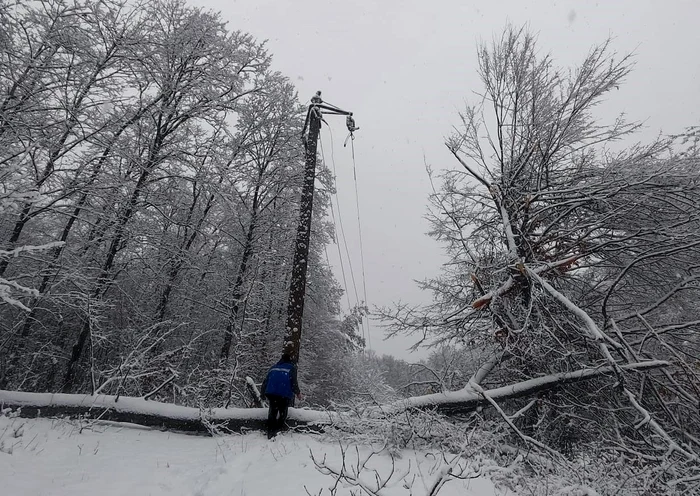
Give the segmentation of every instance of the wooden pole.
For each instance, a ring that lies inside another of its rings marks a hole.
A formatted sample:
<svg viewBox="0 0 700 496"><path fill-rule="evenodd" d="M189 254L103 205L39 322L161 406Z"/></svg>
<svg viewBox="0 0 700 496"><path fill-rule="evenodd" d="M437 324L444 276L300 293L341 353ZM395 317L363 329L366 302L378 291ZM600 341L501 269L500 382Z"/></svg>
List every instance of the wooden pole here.
<svg viewBox="0 0 700 496"><path fill-rule="evenodd" d="M285 354L288 354L294 363L298 361L302 331L302 325L307 275L310 236L312 217L314 188L316 171L317 142L321 125L321 109L312 101L308 114L308 135L305 140L305 162L304 181L301 198L300 212L290 286L287 314L287 322L283 348Z"/></svg>

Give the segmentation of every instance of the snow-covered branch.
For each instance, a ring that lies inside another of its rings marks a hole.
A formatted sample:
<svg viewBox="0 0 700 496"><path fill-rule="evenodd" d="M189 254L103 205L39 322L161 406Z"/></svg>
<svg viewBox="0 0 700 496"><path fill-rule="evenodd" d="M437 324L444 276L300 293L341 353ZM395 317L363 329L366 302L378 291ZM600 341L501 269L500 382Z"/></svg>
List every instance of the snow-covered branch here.
<svg viewBox="0 0 700 496"><path fill-rule="evenodd" d="M489 403L485 396L495 400L511 399L527 396L568 383L577 382L615 373L614 367L606 365L601 367L581 369L572 372L558 373L540 377L493 389L485 390L483 394L468 388L462 390L414 397L398 401L382 408L385 413L395 413L414 408L435 407L444 412L467 412ZM640 371L669 366L669 362L661 360L649 361L622 365L618 368L625 371Z"/></svg>

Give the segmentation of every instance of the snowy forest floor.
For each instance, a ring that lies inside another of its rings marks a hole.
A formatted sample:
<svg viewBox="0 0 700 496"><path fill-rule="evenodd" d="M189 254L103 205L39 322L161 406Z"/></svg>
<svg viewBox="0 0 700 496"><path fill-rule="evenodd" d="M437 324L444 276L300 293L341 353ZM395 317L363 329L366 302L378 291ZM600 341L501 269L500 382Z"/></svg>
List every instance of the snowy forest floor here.
<svg viewBox="0 0 700 496"><path fill-rule="evenodd" d="M342 446L348 463L372 451L372 447L333 443L317 435L287 432L270 441L261 432L204 437L156 430L128 424L106 423L83 423L79 421L17 418L0 415L0 478L3 494L20 496L61 495L207 495L265 496L278 494L295 495L348 495L361 493L358 488L338 486L336 493L330 493L336 478L318 472L310 453L320 462L323 458L328 467L342 467ZM439 453L404 450L395 459L397 474L410 473L382 491L381 495L392 496L429 494L429 488L446 464ZM514 493L497 489L485 475L470 479L451 479L439 492L439 496L506 496ZM392 470L392 456L384 452L373 457L368 465L386 477ZM370 485L374 482L374 470L362 476ZM475 461L472 473L478 474L480 461Z"/></svg>

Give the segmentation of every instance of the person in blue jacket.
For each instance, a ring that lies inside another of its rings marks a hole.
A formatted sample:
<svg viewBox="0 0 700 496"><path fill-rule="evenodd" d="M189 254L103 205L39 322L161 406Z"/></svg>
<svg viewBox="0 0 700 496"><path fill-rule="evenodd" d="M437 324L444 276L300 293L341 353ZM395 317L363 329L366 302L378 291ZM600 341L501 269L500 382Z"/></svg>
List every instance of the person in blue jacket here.
<svg viewBox="0 0 700 496"><path fill-rule="evenodd" d="M278 432L284 428L288 412L288 409L295 396L301 400L301 396L297 379L297 368L288 354L283 354L281 358L268 372L265 379L262 384L263 395L268 399L269 407L267 426L267 434L269 439L275 436Z"/></svg>

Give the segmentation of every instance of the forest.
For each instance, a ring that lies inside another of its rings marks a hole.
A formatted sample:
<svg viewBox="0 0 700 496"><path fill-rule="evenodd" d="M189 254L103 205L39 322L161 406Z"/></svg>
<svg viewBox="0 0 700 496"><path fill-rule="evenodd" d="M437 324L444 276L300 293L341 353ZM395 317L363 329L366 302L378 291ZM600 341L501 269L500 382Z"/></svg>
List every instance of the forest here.
<svg viewBox="0 0 700 496"><path fill-rule="evenodd" d="M528 29L508 26L491 41L480 43L475 67L483 87L469 89L472 103L451 118L455 128L444 142L454 162L427 175L434 191L427 200L430 234L449 258L441 273L420 283L429 303L375 308L368 301L344 310L344 293L325 252L338 238L330 212L336 186L333 171L318 159L299 370L307 410L341 413L334 422L339 438L378 439L396 449L438 446L446 453L486 452L506 465L517 459L523 479L548 472L567 482L577 478L583 494L699 494L700 482L700 129L639 144L634 136L642 125L622 117L603 123L596 108L634 75L632 57L615 53L613 40L601 40L576 68L559 67ZM306 150L302 136L307 110L290 79L276 71L266 44L226 24L217 13L172 0L142 2L41 0L29 2L0 1L0 391L136 397L200 409L262 407L256 387L282 352ZM362 324L370 315L382 321L388 335L408 334L432 349L429 359L413 363L367 351ZM315 461L318 469L370 494L386 494ZM523 491L514 478L500 483ZM448 470L443 480L462 475Z"/></svg>

